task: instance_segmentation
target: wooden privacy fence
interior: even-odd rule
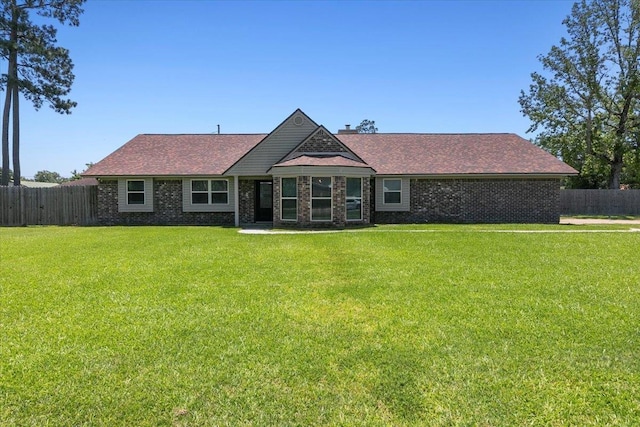
[[[39,188],[13,187],[0,187],[0,226],[41,225],[89,225],[97,223],[97,186],[60,186],[62,187]]]
[[[560,215],[640,215],[640,190],[587,190],[578,189],[574,190],[560,190]]]

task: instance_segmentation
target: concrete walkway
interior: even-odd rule
[[[563,218],[559,223],[565,225],[599,225],[616,224],[629,225],[629,229],[579,229],[568,227],[565,229],[558,229],[558,228],[530,230],[522,229],[465,229],[466,232],[493,233],[603,233],[615,233],[640,232],[640,219],[625,220],[590,219],[568,218]],[[239,233],[244,234],[252,234],[271,235],[288,234],[292,235],[299,234],[320,234],[343,233],[378,232],[421,233],[455,232],[455,229],[440,230],[436,229],[419,229],[415,230],[386,228],[382,229],[370,228],[341,229],[331,230],[310,230],[306,229],[296,230],[277,230],[267,227],[240,228]]]
[[[560,219],[560,224],[581,225],[599,225],[612,224],[635,225],[640,224],[640,219],[624,220],[626,219],[606,219],[584,218],[580,218],[566,217]]]

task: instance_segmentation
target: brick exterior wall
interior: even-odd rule
[[[332,177],[332,221],[311,221],[311,188],[310,184],[311,180],[311,176],[298,176],[297,181],[298,207],[298,219],[296,222],[292,221],[282,221],[280,217],[281,212],[280,210],[281,178],[278,177],[274,178],[274,226],[281,227],[326,228],[340,228],[352,226],[360,226],[370,224],[370,196],[371,192],[369,179],[363,178],[362,211],[362,220],[356,221],[346,221],[346,178],[342,176],[336,176]]]
[[[498,180],[487,183],[479,180],[469,181],[465,183],[467,197],[464,202],[466,222],[492,223],[558,223],[560,218],[559,209],[560,179],[542,180],[522,180]]]
[[[375,212],[373,220],[377,223],[423,223],[427,222],[450,223],[559,223],[559,199],[560,181],[556,179],[483,179],[471,180],[457,179],[445,180],[410,179],[410,212]]]
[[[239,179],[239,220],[241,224],[248,224],[255,223],[255,180],[247,180]]]
[[[111,180],[109,181],[100,181],[98,187],[98,224],[103,225],[113,225],[118,223],[117,219],[122,214],[118,212],[118,180]]]
[[[427,222],[450,223],[559,223],[559,203],[560,181],[556,179],[479,179],[475,180],[453,179],[434,180],[430,179],[410,179],[410,212],[374,212],[374,180],[363,179],[362,221],[346,221],[345,195],[346,177],[333,177],[333,220],[329,222],[312,222],[310,218],[311,197],[309,176],[298,177],[298,222],[280,221],[280,178],[274,178],[274,226],[285,227],[324,228],[358,226],[374,223],[423,223]],[[234,225],[234,212],[182,212],[182,180],[154,180],[154,212],[118,212],[118,181],[101,181],[98,187],[98,223],[102,225]],[[254,180],[239,180],[240,223],[254,223],[255,188]]]
[[[102,225],[234,225],[234,212],[182,212],[182,180],[154,180],[153,186],[154,192],[154,212],[118,212],[118,184],[117,180],[101,182],[98,186],[98,223]]]

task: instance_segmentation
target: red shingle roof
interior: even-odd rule
[[[453,175],[458,174],[548,174],[567,175],[576,174],[575,170],[555,157],[526,140],[514,134],[340,134],[336,136],[356,154],[380,174],[438,175],[443,174]]]
[[[60,186],[92,186],[97,185],[99,184],[97,179],[87,177],[65,182],[60,184]]]
[[[339,134],[335,136],[367,164],[366,165],[340,156],[330,157],[302,156],[281,163],[277,166],[369,166],[381,175],[533,174],[566,175],[576,174],[575,170],[553,156],[526,140],[514,134]],[[155,135],[143,134],[137,136],[84,173],[85,177],[126,176],[180,176],[221,175],[244,155],[265,138],[268,134],[247,134]]]
[[[177,135],[155,134],[140,134],[101,161],[92,166],[83,176],[133,176],[137,175],[152,176],[213,175],[220,175],[266,136],[266,134],[183,134]]]

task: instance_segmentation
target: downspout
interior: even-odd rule
[[[235,227],[239,227],[240,223],[239,208],[239,179],[238,175],[233,175],[234,181],[234,207],[235,223]]]

